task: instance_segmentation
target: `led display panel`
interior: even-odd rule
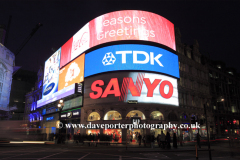
[[[66,87],[67,87],[75,83],[83,82],[84,80],[84,64],[85,54],[83,54],[77,58],[67,65],[60,70],[59,75],[59,82],[58,89],[59,91]]]
[[[44,76],[43,89],[42,94],[42,98],[49,96],[54,93],[58,91],[58,85],[60,64],[61,48],[59,48],[45,63]]]
[[[147,73],[139,73],[133,72],[128,75],[132,78],[134,84],[139,84],[141,89],[139,92],[141,91],[140,96],[135,96],[131,91],[129,92],[127,87],[124,88],[121,95],[120,100],[126,102],[130,101],[135,100],[139,103],[158,103],[170,105],[179,106],[178,94],[177,83],[177,79],[167,76],[159,74]],[[129,82],[126,81],[122,83],[127,83],[129,87]],[[123,87],[126,84],[122,84]]]
[[[86,91],[84,97],[84,105],[100,103],[121,103],[119,102],[127,103],[131,102],[140,103],[151,103],[168,105],[179,106],[178,96],[177,79],[175,78],[160,74],[141,72],[127,72],[119,73],[114,72],[110,73],[104,74],[98,76],[98,79],[91,77],[87,78],[85,84]]]
[[[45,97],[44,97],[41,99],[37,101],[37,108],[41,107],[45,105],[56,101],[60,99],[76,93],[76,87],[77,85],[75,84],[73,84],[57,92],[52,94],[52,95]]]
[[[150,12],[134,10],[123,10],[109,13],[102,15],[92,20],[88,23],[82,28],[63,46],[64,50],[62,52],[61,64],[60,67],[62,67],[76,57],[81,54],[88,49],[97,45],[113,41],[126,40],[141,40],[154,42],[162,44],[176,51],[175,39],[174,26],[170,21],[159,15]]]
[[[136,44],[124,44],[120,45],[115,45],[101,48],[91,52],[85,55],[85,71],[84,76],[87,77],[95,74],[112,71],[125,70],[140,70],[151,71],[163,73],[179,78],[179,71],[178,56],[175,54],[168,51],[164,49],[153,46]]]

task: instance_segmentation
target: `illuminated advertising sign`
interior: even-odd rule
[[[76,110],[71,110],[67,112],[63,113],[61,113],[61,119],[66,119],[75,118],[79,118],[81,114],[81,109],[74,109]]]
[[[120,78],[114,77],[107,81],[100,79],[93,81],[91,85],[91,91],[89,92],[89,96],[92,101],[98,99],[108,99],[109,96],[113,97],[118,98],[118,101],[126,102],[134,100],[140,103],[153,103],[170,105],[179,106],[178,95],[177,83],[177,79],[167,76],[159,74],[148,73],[140,72],[130,72],[126,77]]]
[[[60,70],[59,75],[59,82],[58,89],[59,91],[64,88],[69,86],[75,83],[83,82],[84,80],[84,64],[85,54],[83,54],[67,65]]]
[[[55,52],[45,63],[44,76],[43,88],[42,95],[43,98],[49,96],[58,91],[58,87],[59,73],[60,60],[61,52],[61,48]]]
[[[118,11],[105,14],[96,18],[92,20],[88,23],[75,34],[63,47],[64,48],[62,52],[61,63],[60,67],[64,67],[63,66],[88,49],[97,45],[113,41],[126,40],[141,40],[154,42],[162,44],[176,51],[175,39],[174,26],[170,21],[159,15],[150,12],[133,10],[124,10],[122,11]]]
[[[69,86],[51,95],[47,97],[45,97],[37,101],[37,108],[41,107],[45,105],[53,102],[63,98],[69,96],[73,94],[79,94],[75,91],[79,90],[75,88],[78,88],[78,84],[73,84]]]
[[[124,44],[120,45],[115,45],[102,48],[96,50],[89,53],[85,55],[85,71],[84,76],[87,77],[96,74],[104,72],[123,70],[130,70],[151,71],[163,73],[179,78],[179,73],[178,56],[164,49],[152,46],[147,45],[131,44]]]
[[[64,106],[62,110],[67,110],[75,107],[82,106],[82,96],[78,97],[75,98],[64,102]]]

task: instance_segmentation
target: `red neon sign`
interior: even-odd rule
[[[97,80],[92,83],[91,88],[92,91],[89,95],[91,99],[105,98],[109,95],[113,94],[115,97],[119,97],[126,93],[125,88],[127,91],[130,90],[132,96],[140,97],[142,89],[143,82],[144,82],[147,88],[147,97],[153,97],[153,92],[156,88],[160,82],[159,93],[163,98],[168,99],[172,97],[173,93],[173,86],[171,82],[167,80],[155,79],[152,84],[149,79],[150,78],[143,78],[143,80],[139,80],[135,85],[131,77],[126,77],[123,79],[123,83],[121,89],[121,93],[120,90],[119,83],[117,78],[112,78],[109,82],[105,90],[103,91],[104,90],[100,87],[104,85],[104,81],[102,80]],[[167,85],[169,88],[169,89],[168,93],[165,93],[164,90]],[[123,98],[119,98],[120,101],[123,101]]]

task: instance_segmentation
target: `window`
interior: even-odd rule
[[[150,119],[153,120],[164,120],[163,114],[161,112],[157,111],[153,111],[150,115]]]
[[[141,111],[137,110],[133,110],[129,112],[126,117],[128,119],[132,117],[139,117],[143,120],[147,119],[145,117],[145,116]]]
[[[117,111],[110,111],[106,113],[104,117],[104,120],[121,120],[122,118],[121,114]]]
[[[174,112],[170,112],[172,113],[169,113],[168,118],[170,121],[177,121],[178,120],[177,116]]]
[[[187,94],[184,94],[184,105],[187,105]]]
[[[4,78],[4,74],[3,69],[0,69],[0,80],[3,80]]]
[[[88,121],[95,121],[100,120],[100,115],[96,112],[92,112],[88,117]]]
[[[0,92],[2,92],[3,85],[4,84],[0,82]]]
[[[188,119],[188,117],[184,112],[181,116],[180,114],[180,119],[183,121],[187,121]]]
[[[192,106],[195,106],[195,99],[194,98],[196,97],[192,96]]]
[[[188,49],[187,52],[187,57],[191,59],[192,57],[191,58],[191,53]]]
[[[6,55],[6,59],[9,60],[9,55]]]

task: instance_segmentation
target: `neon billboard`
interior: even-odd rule
[[[139,103],[153,103],[170,105],[179,106],[178,95],[177,83],[177,79],[164,75],[151,73],[139,72],[127,72],[129,73],[124,73],[119,76],[119,72],[117,77],[113,76],[117,74],[108,74],[108,78],[98,79],[91,82],[90,86],[91,90],[85,96],[90,98],[92,103],[96,103],[97,99],[102,99],[99,101],[109,102],[109,101],[113,102],[113,101],[117,102],[118,101],[122,102],[135,101]]]
[[[60,70],[59,75],[59,80],[58,91],[62,90],[62,89],[67,87],[75,83],[83,82],[84,80],[84,64],[85,54],[83,54],[77,58],[67,65]]]
[[[60,68],[62,67],[88,49],[97,45],[105,43],[114,41],[127,40],[139,40],[155,42],[166,46],[176,51],[175,39],[174,26],[170,21],[159,15],[150,12],[134,10],[123,10],[109,13],[102,15],[92,20],[83,27],[71,38],[62,46],[62,54]]]
[[[162,73],[170,75],[179,78],[179,73],[178,56],[164,49],[152,46],[147,45],[133,44],[123,44],[119,45],[116,45],[104,47],[91,52],[85,55],[85,72],[84,76],[86,77],[100,73],[112,71],[129,70],[146,71],[150,71]]]
[[[58,85],[60,64],[61,48],[58,50],[45,62],[44,77],[43,85],[42,98],[49,96],[58,91]]]

